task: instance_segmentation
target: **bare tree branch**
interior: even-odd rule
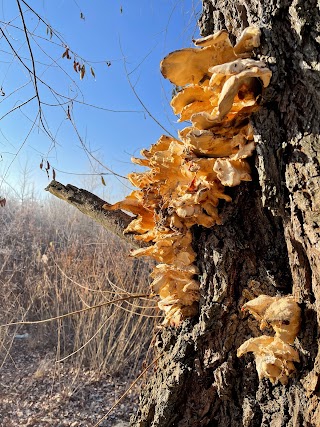
[[[123,239],[135,247],[141,247],[146,245],[142,242],[139,242],[134,239],[133,235],[129,234],[123,234],[124,229],[129,225],[133,218],[120,210],[114,211],[108,211],[102,208],[103,204],[109,204],[95,195],[83,189],[80,189],[72,185],[68,184],[66,186],[54,180],[53,180],[45,190],[50,192],[53,195],[69,203],[101,225],[106,229]]]

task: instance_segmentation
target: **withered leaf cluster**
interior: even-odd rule
[[[245,160],[254,151],[253,131],[249,122],[250,115],[258,109],[258,103],[262,88],[269,84],[271,73],[264,63],[249,58],[253,48],[259,45],[260,29],[250,27],[245,30],[236,44],[232,46],[227,32],[223,31],[195,41],[195,47],[171,52],[161,63],[161,73],[174,84],[183,88],[170,102],[175,114],[180,115],[179,121],[189,121],[190,125],[179,132],[178,139],[163,135],[152,147],[141,151],[142,158],[131,159],[134,163],[149,168],[146,172],[128,174],[128,178],[137,189],[124,200],[106,208],[128,210],[136,216],[125,231],[136,234],[135,238],[152,245],[131,252],[133,256],[149,256],[160,262],[151,275],[153,279],[151,286],[154,293],[160,297],[159,306],[165,313],[164,325],[179,325],[184,318],[197,315],[200,292],[200,286],[197,280],[198,268],[194,265],[196,254],[192,247],[192,235],[190,229],[195,224],[208,228],[221,223],[218,210],[219,200],[232,201],[224,192],[225,186],[237,186],[242,181],[251,180],[249,163]]]
[[[242,310],[248,310],[260,323],[261,330],[270,325],[276,333],[274,337],[265,335],[258,337],[249,339],[240,346],[237,352],[238,358],[249,352],[254,353],[259,379],[267,378],[273,383],[279,381],[283,384],[287,384],[288,378],[295,370],[294,362],[299,362],[299,355],[296,349],[291,346],[299,333],[301,320],[301,310],[292,296],[282,297],[273,297],[265,295],[262,295],[250,301],[243,306]]]

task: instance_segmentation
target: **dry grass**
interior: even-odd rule
[[[150,264],[140,260],[133,260],[128,257],[129,248],[121,241],[95,224],[72,208],[55,200],[46,201],[26,200],[19,202],[11,199],[5,208],[0,209],[0,325],[21,320],[38,320],[54,317],[119,298],[129,293],[149,294],[148,279]],[[113,374],[129,370],[128,375],[135,376],[140,369],[152,336],[154,323],[159,321],[155,308],[156,302],[147,298],[140,298],[109,305],[62,319],[42,324],[5,327],[0,328],[0,365],[9,356],[9,351],[14,335],[28,333],[27,345],[32,349],[50,350],[55,349],[57,361],[69,357],[75,366],[81,367],[85,365],[97,371],[109,372]]]

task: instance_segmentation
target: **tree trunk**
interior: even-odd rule
[[[185,427],[216,426],[223,427],[284,426],[320,426],[320,359],[319,344],[320,306],[320,193],[318,189],[320,176],[319,97],[320,20],[319,7],[315,0],[203,0],[203,14],[200,20],[201,33],[205,36],[224,28],[237,37],[246,26],[253,25],[261,28],[263,40],[256,56],[267,62],[273,73],[271,85],[263,94],[262,109],[252,118],[258,143],[255,157],[252,161],[253,180],[229,191],[234,201],[222,207],[223,224],[208,230],[197,228],[193,232],[201,275],[202,295],[199,318],[185,321],[179,329],[165,329],[158,335],[155,358],[161,354],[154,373],[143,390],[138,414],[132,418],[132,427]],[[266,378],[259,382],[252,354],[237,359],[236,349],[250,337],[261,335],[257,322],[240,311],[241,307],[250,297],[260,295],[295,294],[304,313],[297,345],[301,360],[296,372],[287,385],[272,385]]]

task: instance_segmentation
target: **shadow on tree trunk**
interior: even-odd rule
[[[320,196],[318,191],[320,171],[319,108],[320,104],[319,53],[319,10],[315,1],[254,1],[203,0],[203,14],[200,20],[200,28],[204,36],[225,28],[236,36],[248,25],[258,25],[262,31],[262,45],[256,53],[273,71],[271,86],[263,93],[262,108],[253,118],[257,147],[252,183],[244,184],[230,191],[233,202],[222,207],[221,212],[223,224],[208,230],[194,228],[194,248],[198,255],[197,263],[200,270],[201,289],[200,314],[198,319],[188,320],[177,330],[167,329],[162,331],[155,346],[155,353],[165,352],[158,362],[156,370],[143,390],[139,412],[132,419],[132,425],[138,427],[195,427],[320,426],[319,384],[320,364],[319,348],[320,294],[320,242]],[[238,359],[235,351],[248,338],[261,335],[257,322],[239,310],[244,303],[260,294],[275,295],[293,294],[299,301],[303,310],[303,322],[297,345],[301,360],[295,376],[289,379],[288,385],[272,384],[267,380],[258,381],[253,355]]]

